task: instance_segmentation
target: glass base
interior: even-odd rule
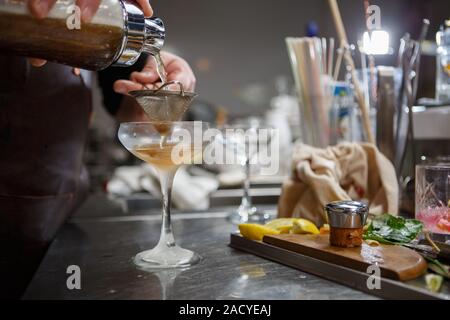
[[[235,224],[250,223],[263,224],[271,220],[271,215],[254,207],[249,208],[240,208],[236,211],[232,213],[228,216],[228,220],[232,223]]]
[[[155,248],[141,252],[136,255],[133,260],[135,265],[140,269],[145,270],[163,269],[178,268],[186,268],[196,264],[201,261],[201,257],[196,253],[192,251],[176,246],[170,247],[157,245]]]

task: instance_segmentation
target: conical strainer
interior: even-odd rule
[[[152,121],[180,121],[184,113],[186,112],[193,100],[197,95],[191,92],[185,92],[182,84],[178,81],[172,81],[166,83],[156,90],[145,90],[131,91],[129,94],[135,98],[140,106],[144,109],[145,112]],[[174,85],[174,84],[178,85],[180,89],[179,91],[165,90],[164,88],[170,85]]]

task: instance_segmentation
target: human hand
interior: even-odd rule
[[[31,13],[36,17],[41,19],[46,17],[53,6],[56,2],[56,0],[28,0],[28,6]],[[100,4],[101,4],[101,0],[77,0],[76,5],[80,7],[80,11],[82,16],[82,21],[86,22],[90,21],[97,11]],[[136,2],[142,9],[146,17],[151,17],[153,14],[153,10],[148,0],[131,0],[132,2]]]
[[[114,85],[114,90],[118,93],[126,95],[131,91],[135,90],[150,89],[158,88],[161,84],[160,78],[157,72],[155,60],[152,56],[149,56],[147,62],[142,71],[138,72],[133,72],[131,75],[130,80],[117,80]],[[161,52],[161,57],[164,63],[167,74],[167,81],[180,81],[186,91],[194,91],[196,82],[195,75],[187,62],[183,59],[173,54],[166,52]]]

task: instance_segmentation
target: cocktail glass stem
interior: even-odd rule
[[[176,244],[172,230],[171,215],[171,195],[173,182],[176,170],[171,170],[169,171],[159,171],[159,175],[162,194],[162,223],[160,237],[157,245],[153,249],[142,252],[136,255],[134,261],[136,265],[144,270],[158,268],[185,268],[198,263],[202,258],[194,252],[180,247]]]
[[[160,239],[157,247],[162,246],[173,247],[176,245],[172,229],[171,218],[171,196],[174,177],[176,173],[176,170],[172,171],[160,171],[159,174],[160,183],[162,195],[162,223]]]
[[[244,215],[248,215],[250,210],[252,207],[252,199],[250,193],[250,171],[251,169],[250,164],[250,160],[248,157],[245,161],[245,166],[244,164],[245,172],[245,178],[243,184],[243,192],[244,192],[239,209],[240,212]]]
[[[251,161],[251,157],[246,157],[244,166],[245,170],[245,178],[243,184],[243,196],[239,208],[228,217],[231,222],[237,224],[249,222],[256,223],[263,223],[267,222],[271,218],[269,214],[263,211],[258,210],[253,204],[252,198],[250,194],[250,188],[251,184],[250,179]]]

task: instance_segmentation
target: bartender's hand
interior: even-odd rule
[[[134,90],[151,89],[158,88],[161,84],[160,78],[157,72],[155,60],[152,56],[149,56],[145,66],[141,72],[133,72],[131,75],[130,80],[117,80],[114,85],[114,90],[118,93],[126,95],[129,92]],[[181,82],[185,91],[194,91],[196,82],[194,74],[188,63],[183,59],[173,54],[166,52],[161,52],[161,57],[164,63],[167,74],[167,81],[171,81],[176,80]]]
[[[151,89],[158,88],[161,84],[159,76],[156,70],[156,65],[153,57],[149,56],[146,64],[142,71],[132,73],[130,80],[117,80],[114,85],[114,90],[118,93],[126,95],[116,116],[118,121],[123,122],[133,122],[148,121],[149,119],[143,110],[137,103],[135,99],[127,95],[129,91],[137,90],[141,90],[146,88]],[[166,68],[167,76],[167,81],[177,80],[181,82],[186,91],[194,91],[196,80],[193,72],[188,63],[178,56],[165,52],[161,52],[161,56]]]
[[[57,0],[28,0],[28,6],[31,13],[36,17],[42,19],[46,17],[53,6]],[[77,0],[76,3],[80,8],[81,14],[81,18],[82,22],[89,22],[93,17],[97,11],[100,4],[102,0]],[[142,9],[146,17],[151,17],[153,14],[153,10],[148,0],[134,0]],[[43,66],[46,62],[45,60],[32,58],[29,60],[32,65],[38,67]]]

